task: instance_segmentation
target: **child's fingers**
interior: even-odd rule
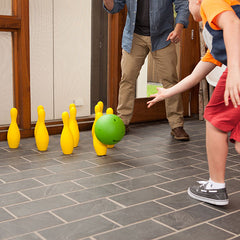
[[[147,102],[147,107],[149,108],[155,104],[156,103],[152,100]]]
[[[162,90],[163,88],[163,86],[158,87],[156,88],[158,92]]]
[[[240,105],[240,93],[237,89],[235,95],[236,93],[236,99],[237,105]]]
[[[150,103],[149,103],[147,104],[147,108],[149,108],[153,105]]]
[[[235,108],[239,107],[237,106],[240,105],[239,93],[238,93],[237,89],[234,89],[232,95],[230,95],[231,97],[231,99]]]
[[[239,107],[237,106],[240,105],[240,100],[238,91],[234,91],[234,90],[231,91],[225,90],[224,97],[225,105],[228,106],[229,104],[229,96],[234,107],[235,108]]]
[[[236,107],[239,105],[240,105],[240,100],[238,92],[236,92],[235,95]]]
[[[156,103],[163,100],[164,99],[161,94],[162,92],[163,90],[164,92],[164,88],[161,86],[162,87],[157,87],[157,91],[159,91],[155,94],[150,95],[151,99],[152,97],[153,99],[147,102],[147,107],[149,108]]]
[[[226,88],[224,95],[224,98],[225,106],[228,106],[229,104],[229,92]]]
[[[158,94],[154,94],[150,95],[151,98],[155,98],[157,95]]]

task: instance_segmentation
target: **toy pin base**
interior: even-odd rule
[[[106,154],[97,154],[98,157],[106,156]]]
[[[111,149],[112,147],[113,149],[115,145],[107,145],[107,148]]]

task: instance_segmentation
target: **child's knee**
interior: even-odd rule
[[[235,147],[236,151],[240,154],[240,142],[235,142]]]

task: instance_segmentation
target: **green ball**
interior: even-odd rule
[[[98,140],[104,144],[109,145],[114,145],[120,141],[122,141],[121,140],[125,134],[125,126],[121,118],[114,114],[107,114],[102,116],[96,121],[95,128],[95,134]]]

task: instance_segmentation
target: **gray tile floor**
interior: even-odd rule
[[[51,136],[48,151],[43,153],[38,152],[33,138],[22,139],[19,149],[15,150],[8,149],[7,142],[0,142],[0,239],[29,240],[45,239],[50,240],[73,240],[77,239],[92,240],[148,240],[152,239],[177,240],[240,240],[240,158],[234,150],[234,146],[230,143],[226,175],[230,204],[226,207],[217,207],[190,199],[186,192],[187,187],[196,181],[208,178],[205,145],[205,123],[196,119],[186,119],[185,128],[192,138],[190,142],[179,142],[171,139],[169,125],[165,121],[152,123],[132,125],[129,134],[112,149],[108,149],[107,156],[103,157],[97,157],[92,144],[91,131],[81,132],[79,145],[71,156],[63,155],[59,144],[60,135]]]

